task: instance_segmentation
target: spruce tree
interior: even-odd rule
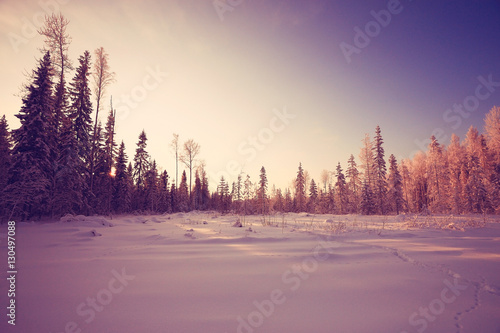
[[[60,135],[60,152],[57,164],[57,170],[55,176],[55,189],[52,202],[53,214],[60,216],[67,214],[79,214],[87,209],[87,202],[83,196],[85,186],[84,171],[85,171],[78,154],[78,145],[73,127],[71,121],[68,117],[63,117],[63,122]]]
[[[184,212],[188,212],[189,210],[189,191],[187,182],[187,178],[185,170],[184,170],[181,177],[181,181],[179,185],[179,187],[176,193],[176,197],[177,203],[176,201],[178,211]]]
[[[389,166],[388,188],[389,186],[388,195],[389,203],[392,207],[398,216],[403,207],[404,202],[403,198],[402,179],[399,171],[397,161],[394,155],[392,153],[389,158],[389,162],[390,168]]]
[[[115,177],[113,187],[113,193],[112,208],[115,213],[126,213],[130,211],[131,191],[131,186],[130,188],[131,181],[129,172],[127,170],[127,166],[128,158],[125,151],[125,145],[123,141],[122,141],[119,148],[117,157],[116,162],[116,166]]]
[[[69,93],[70,99],[69,112],[69,116],[73,122],[78,148],[78,156],[89,169],[91,160],[90,151],[91,112],[92,114],[91,91],[89,86],[90,66],[90,55],[88,51],[85,51],[83,55],[79,57],[79,65],[76,70],[73,80],[70,84]],[[91,173],[89,173],[90,178]]]
[[[337,206],[339,214],[345,214],[347,211],[349,205],[348,201],[348,197],[347,186],[341,165],[339,162],[336,169],[336,177],[335,190],[337,198]]]
[[[6,215],[5,208],[5,196],[4,191],[9,179],[9,170],[11,166],[12,160],[11,156],[12,144],[11,134],[10,133],[5,115],[4,114],[0,121],[0,217],[1,217]],[[0,223],[3,220],[0,218]]]
[[[38,66],[34,73],[33,83],[27,89],[27,93],[23,100],[23,104],[20,111],[16,116],[21,121],[21,126],[13,131],[14,147],[12,151],[12,162],[9,174],[9,180],[5,190],[6,202],[11,215],[22,220],[36,216],[40,217],[49,213],[50,198],[53,190],[54,172],[56,166],[53,158],[55,149],[56,133],[54,126],[52,84],[53,71],[50,60],[50,55],[48,51],[39,62]]]
[[[268,182],[265,168],[263,165],[260,171],[259,181],[258,198],[260,208],[260,212],[264,215],[268,213],[269,208],[267,203],[268,199],[267,194]]]
[[[359,213],[360,196],[359,194],[361,189],[361,185],[360,174],[357,168],[357,165],[353,155],[351,154],[348,160],[348,167],[346,171],[348,200],[349,204],[348,211],[351,213]]]
[[[318,197],[318,191],[317,186],[313,178],[310,183],[309,192],[308,209],[307,209],[309,213],[316,213],[316,209]]]
[[[301,212],[305,211],[306,192],[304,171],[300,162],[299,165],[297,175],[295,182],[295,199],[294,197],[295,205],[295,211],[297,212]]]
[[[386,163],[384,157],[384,148],[382,147],[383,141],[381,134],[380,126],[376,126],[376,134],[374,140],[374,144],[373,148],[374,152],[374,160],[373,165],[375,176],[375,194],[376,200],[377,210],[380,214],[384,215],[386,210],[385,205],[386,205],[387,187],[386,172],[387,174]]]

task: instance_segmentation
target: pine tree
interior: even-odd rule
[[[375,213],[375,206],[372,192],[367,179],[364,179],[362,187],[361,200],[360,206],[361,212],[364,215],[371,215]]]
[[[130,211],[131,197],[131,182],[132,182],[130,173],[127,169],[128,158],[125,152],[125,145],[123,140],[120,145],[116,161],[116,168],[114,184],[113,191],[113,201],[112,208],[115,213],[126,213]]]
[[[299,166],[296,179],[295,182],[295,199],[294,197],[295,205],[295,211],[297,212],[301,212],[305,211],[305,205],[306,197],[305,193],[306,187],[306,182],[303,169],[301,163],[299,163]]]
[[[91,122],[92,104],[90,99],[91,97],[91,91],[89,86],[90,66],[90,55],[88,51],[85,51],[83,56],[79,56],[79,64],[72,82],[70,83],[69,94],[70,99],[69,112],[69,116],[73,122],[78,148],[78,154],[81,160],[90,168],[90,140]]]
[[[269,209],[268,204],[267,190],[268,188],[268,182],[265,169],[263,165],[260,171],[259,182],[259,188],[257,193],[260,210],[261,214],[265,215],[266,214],[267,214]]]
[[[360,196],[361,182],[360,178],[360,174],[357,168],[357,164],[356,163],[353,155],[351,153],[348,163],[348,167],[346,171],[346,176],[348,181],[347,184],[347,189],[349,206],[348,211],[351,213],[359,213]]]
[[[309,198],[307,206],[308,206],[308,209],[307,209],[309,213],[314,213],[316,212],[316,208],[318,196],[318,191],[317,186],[313,178],[310,183],[309,192]]]
[[[337,206],[339,214],[345,214],[349,206],[348,197],[347,186],[341,165],[339,162],[336,169],[336,177],[335,190],[337,198],[336,203],[337,201]]]
[[[60,216],[67,214],[79,214],[87,209],[87,202],[83,196],[86,185],[84,177],[85,169],[78,155],[78,144],[76,140],[76,136],[71,122],[69,118],[63,116],[63,123],[60,136],[60,151],[59,158],[57,162],[57,170],[55,176],[55,188],[52,205],[53,209],[53,214]]]
[[[290,189],[287,188],[285,192],[284,203],[284,212],[292,212],[294,207],[293,206],[293,201]]]
[[[171,200],[169,190],[169,176],[167,172],[168,171],[163,171],[160,176],[159,187],[159,191],[158,212],[161,213],[171,213]]]
[[[187,178],[185,170],[184,170],[181,177],[181,181],[179,185],[179,187],[176,193],[176,198],[177,210],[182,212],[186,212],[189,211],[189,191],[187,182]]]
[[[2,222],[1,217],[6,215],[5,208],[5,197],[4,190],[8,183],[9,177],[9,170],[11,166],[12,160],[11,154],[12,146],[12,140],[7,121],[4,114],[0,121],[0,222]]]
[[[38,68],[34,72],[33,83],[29,86],[20,111],[16,116],[20,119],[21,127],[13,131],[14,145],[12,153],[12,162],[9,174],[9,182],[5,189],[5,199],[12,216],[22,220],[32,217],[36,215],[40,217],[49,213],[50,196],[53,190],[55,163],[53,159],[55,148],[55,133],[53,117],[52,72],[53,72],[48,51],[39,62]]]
[[[228,212],[231,204],[231,197],[229,191],[229,187],[223,176],[222,176],[219,184],[217,188],[217,197],[216,201],[219,201],[215,204],[219,207],[218,208],[222,214]]]
[[[437,141],[434,135],[431,138],[431,142],[429,145],[429,149],[427,158],[427,162],[429,187],[428,186],[429,194],[429,207],[432,212],[442,213],[448,210],[446,197],[449,179],[447,174],[448,168],[446,164],[445,152],[442,146]]]
[[[143,189],[144,185],[144,178],[145,174],[150,167],[149,162],[150,158],[148,152],[146,151],[147,143],[147,137],[144,129],[139,136],[139,140],[137,144],[136,153],[134,159],[134,172],[133,177],[136,185],[138,189]]]
[[[388,188],[388,200],[392,210],[398,215],[404,206],[403,193],[402,182],[402,178],[399,171],[397,161],[394,155],[392,153],[389,158],[389,167]]]
[[[143,209],[150,212],[157,212],[158,210],[159,193],[158,182],[158,172],[156,164],[156,161],[149,162],[150,168],[146,172],[144,179],[144,195],[145,201]]]
[[[373,167],[375,175],[375,194],[377,209],[378,213],[384,215],[386,211],[387,187],[386,172],[387,174],[386,163],[384,157],[384,148],[382,147],[383,141],[381,134],[380,126],[376,126],[376,134],[374,140],[374,147],[373,145],[374,156]]]

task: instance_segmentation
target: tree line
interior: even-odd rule
[[[67,20],[60,14],[46,17],[45,26],[38,31],[45,39],[45,48],[24,89],[21,108],[16,115],[22,126],[10,132],[5,116],[0,119],[0,210],[2,221],[10,219],[24,220],[73,214],[169,213],[196,210],[215,210],[240,214],[268,214],[278,212],[298,212],[344,214],[399,214],[403,212],[452,214],[475,213],[498,213],[500,209],[500,108],[494,106],[485,118],[485,133],[481,134],[472,126],[463,141],[453,134],[449,146],[443,146],[433,135],[427,150],[399,163],[393,154],[386,160],[381,129],[377,125],[373,139],[367,134],[363,140],[358,162],[351,154],[345,172],[339,162],[334,171],[323,170],[319,183],[311,178],[300,162],[291,187],[284,189],[268,188],[266,169],[262,166],[258,181],[253,182],[249,175],[240,174],[231,184],[222,177],[215,191],[210,191],[204,163],[199,161],[200,145],[191,139],[181,143],[176,133],[170,145],[177,164],[173,180],[166,171],[162,171],[147,151],[147,136],[144,130],[139,135],[133,160],[128,159],[123,141],[118,145],[115,139],[115,113],[111,101],[105,126],[98,121],[107,88],[115,80],[108,63],[109,56],[102,47],[95,50],[93,65],[91,53],[86,50],[78,59],[78,65],[74,68],[67,54],[71,38],[66,34]],[[65,78],[72,70],[75,74],[68,85]],[[179,161],[184,167],[179,182]]]

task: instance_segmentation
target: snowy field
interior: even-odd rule
[[[56,222],[36,223],[16,223],[17,264],[16,299],[16,326],[8,325],[6,313],[8,284],[6,270],[0,283],[3,310],[0,332],[93,333],[120,332],[359,332],[441,332],[500,333],[500,222],[497,217],[409,216],[380,217],[291,214],[270,217],[225,215],[192,212],[187,214],[148,216],[93,217],[67,216]],[[3,224],[0,235],[1,261],[7,262],[7,228]]]

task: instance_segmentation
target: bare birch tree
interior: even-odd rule
[[[96,100],[96,113],[91,150],[90,167],[90,189],[92,192],[94,177],[95,160],[97,137],[97,126],[101,100],[104,98],[107,88],[115,79],[115,73],[110,71],[110,67],[108,63],[109,56],[102,46],[94,51],[96,58],[93,68],[93,72],[92,74],[94,85],[94,92]]]
[[[190,139],[184,143],[183,148],[183,152],[179,157],[182,163],[186,164],[185,165],[189,170],[189,194],[191,195],[192,176],[192,172],[196,160],[196,156],[198,155],[200,151],[200,147],[198,143],[191,139]]]

